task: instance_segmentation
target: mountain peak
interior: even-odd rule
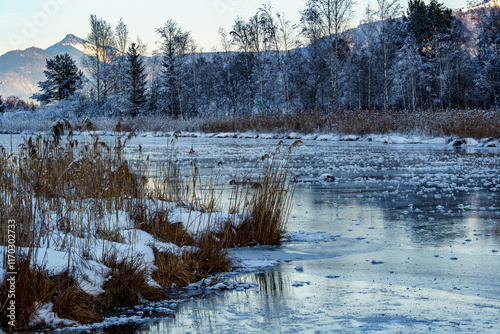
[[[85,53],[85,46],[88,42],[72,34],[68,34],[64,39],[46,49],[56,55],[61,54],[67,53],[75,60],[80,59]]]
[[[72,34],[68,34],[62,41],[57,44],[68,45],[72,45],[85,44],[86,41]]]

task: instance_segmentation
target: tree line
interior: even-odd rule
[[[161,113],[177,117],[187,117],[199,115],[224,115],[311,110],[327,112],[343,109],[434,110],[457,108],[498,108],[500,101],[500,8],[498,0],[456,15],[442,3],[432,0],[427,4],[422,0],[409,0],[405,13],[397,0],[376,0],[366,8],[364,19],[358,28],[351,29],[354,0],[307,0],[299,23],[293,23],[269,4],[264,5],[249,19],[237,18],[229,32],[220,28],[221,50],[208,53],[202,53],[190,33],[170,19],[157,30],[161,47],[146,58],[146,48],[140,39],[131,43],[127,26],[121,19],[115,29],[106,21],[91,14],[86,56],[81,64],[88,74],[85,78],[69,55],[60,55],[47,61],[46,81],[39,83],[42,92],[34,95],[42,104],[77,97],[101,113],[137,116],[146,113]]]

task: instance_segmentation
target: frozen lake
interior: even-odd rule
[[[81,327],[97,333],[295,333],[317,333],[335,331],[346,333],[371,332],[397,333],[402,332],[462,332],[497,333],[500,326],[500,173],[500,148],[479,148],[457,149],[447,145],[387,145],[378,143],[305,141],[293,154],[292,163],[298,181],[288,228],[290,238],[279,247],[254,247],[234,250],[234,256],[248,266],[229,279],[246,283],[234,291],[205,293],[203,289],[190,289],[173,296],[174,301],[125,310],[117,315],[123,319],[137,319],[138,324],[96,329]],[[268,151],[274,150],[279,140],[188,138],[180,138],[176,145],[179,159],[187,166],[190,147],[195,149],[194,157],[199,167],[206,172],[220,161],[227,181],[239,169],[247,168]],[[133,154],[139,145],[153,159],[161,159],[167,138],[133,138],[128,151]],[[335,183],[321,176],[327,173],[335,176]],[[0,144],[7,146],[8,137],[2,135]]]

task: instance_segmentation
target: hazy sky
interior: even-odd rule
[[[114,28],[120,17],[128,25],[131,37],[134,41],[138,35],[147,44],[149,51],[155,50],[158,37],[154,28],[162,27],[167,19],[172,18],[177,21],[184,30],[189,30],[196,41],[205,51],[209,51],[215,46],[219,46],[218,28],[222,27],[229,31],[236,17],[241,16],[245,19],[256,13],[257,9],[268,0],[133,0],[26,0],[18,1],[0,0],[0,55],[10,50],[27,48],[33,46],[46,48],[62,40],[67,34],[71,33],[85,39],[89,30],[89,15],[94,14],[110,23]],[[305,8],[305,0],[272,0],[272,5],[294,23],[299,23],[299,11]],[[373,7],[377,0],[358,0],[355,7],[356,15],[351,25],[355,26],[363,16],[364,10],[369,2]],[[467,0],[440,0],[447,6],[454,9],[467,7]],[[401,5],[406,10],[407,0],[402,0]]]

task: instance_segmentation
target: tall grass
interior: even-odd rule
[[[53,311],[61,317],[83,323],[101,320],[102,313],[114,307],[135,305],[143,299],[154,300],[167,298],[165,291],[150,283],[153,278],[161,287],[184,286],[214,274],[233,270],[235,263],[228,253],[228,245],[278,244],[283,236],[293,194],[293,185],[289,177],[289,161],[291,151],[299,142],[285,149],[281,142],[276,151],[265,156],[254,167],[260,174],[256,182],[236,182],[232,190],[235,195],[229,216],[220,213],[222,193],[220,169],[215,168],[209,177],[203,180],[193,158],[189,170],[182,171],[177,164],[175,144],[180,134],[176,132],[166,147],[165,160],[155,164],[142,154],[141,147],[134,163],[127,159],[126,148],[134,134],[122,135],[123,121],[118,121],[114,143],[103,142],[96,134],[92,122],[86,120],[74,126],[64,120],[53,125],[51,136],[27,137],[15,153],[0,147],[0,228],[5,232],[8,220],[15,220],[17,224],[16,247],[19,276],[16,300],[18,329],[29,328],[38,307],[51,302]],[[85,293],[77,283],[79,277],[76,268],[89,259],[102,264],[108,271],[101,274],[108,278],[101,287],[105,291],[96,297]],[[160,243],[171,243],[178,247],[168,251],[152,245],[155,265],[146,263],[135,249],[134,235],[138,229],[149,233]],[[210,223],[194,233],[188,222],[180,223],[171,219],[172,210],[180,207],[189,211],[189,216],[204,215]],[[48,248],[67,254],[66,269],[61,273],[53,273],[43,267]],[[90,131],[90,135],[76,140],[74,130]],[[7,285],[5,281],[0,287],[0,297],[6,301]],[[7,246],[6,234],[1,233],[0,246]],[[6,308],[0,309],[0,318],[5,319]],[[8,262],[3,250],[3,264]],[[6,322],[0,322],[2,328],[7,328]],[[248,180],[247,175],[242,175],[241,180]]]
[[[263,156],[254,168],[260,170],[257,180],[252,183],[248,177],[248,173],[239,181],[232,182],[235,184],[232,195],[233,201],[230,211],[240,216],[241,220],[235,224],[233,220],[226,221],[223,227],[223,234],[224,242],[232,246],[265,245],[272,245],[279,244],[284,233],[290,212],[294,189],[294,184],[290,178],[290,157],[292,150],[303,142],[297,139],[289,148],[284,148],[281,140],[274,152]]]
[[[298,132],[303,134],[322,133],[352,134],[357,135],[398,133],[403,134],[415,134],[433,136],[444,136],[455,135],[461,137],[486,138],[491,137],[500,138],[500,118],[497,110],[467,110],[403,111],[358,110],[342,110],[330,112],[303,110],[284,114],[280,112],[272,113],[244,115],[226,115],[222,117],[206,116],[173,119],[165,115],[144,115],[133,118],[125,118],[122,123],[122,130],[140,132],[146,131],[161,132],[171,132],[175,130],[195,132],[274,132],[283,133]],[[52,118],[41,113],[37,116],[38,120],[28,119],[21,113],[14,115],[7,114],[0,118],[0,131],[6,132],[39,131],[51,131]],[[96,117],[92,120],[99,125],[95,130],[113,131],[118,117]]]

